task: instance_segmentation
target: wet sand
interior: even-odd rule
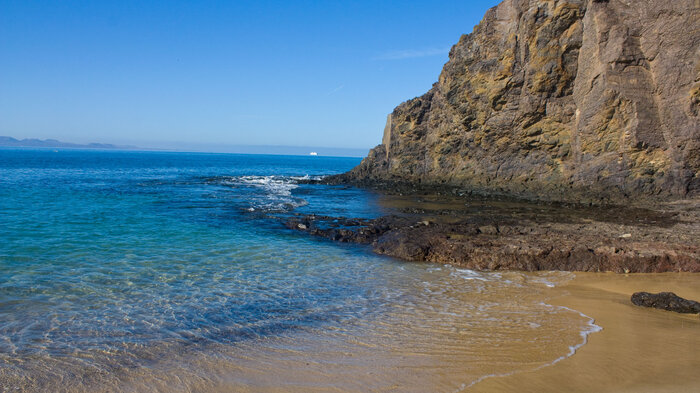
[[[638,291],[660,292],[670,290],[683,297],[696,300],[700,299],[700,274],[686,273],[640,274],[619,275],[615,274],[576,273],[576,278],[560,288],[562,296],[549,300],[553,304],[565,306],[579,311],[594,318],[603,330],[589,336],[588,343],[577,351],[575,355],[551,366],[536,371],[520,373],[505,377],[488,378],[466,390],[475,392],[700,392],[700,319],[697,314],[681,314],[660,310],[643,308],[632,305],[629,299],[632,293]]]
[[[241,342],[235,345],[219,344],[190,347],[164,344],[163,348],[147,348],[127,355],[150,360],[149,364],[131,367],[109,352],[103,365],[116,364],[113,368],[91,367],[89,371],[62,358],[55,363],[40,361],[28,380],[3,379],[0,372],[0,388],[15,386],[17,391],[96,392],[460,392],[700,392],[700,318],[696,315],[686,315],[634,306],[629,300],[631,293],[641,290],[656,292],[670,290],[685,298],[700,299],[700,274],[686,273],[636,274],[542,272],[536,273],[504,272],[493,276],[434,265],[406,289],[406,293],[425,293],[424,302],[411,298],[373,319],[355,321],[360,325],[344,325]],[[589,340],[570,357],[568,347],[582,344],[581,329],[592,322],[578,312],[593,318],[603,330],[586,335]],[[431,292],[420,284],[432,274],[441,274],[432,280]],[[432,304],[437,289],[444,301]],[[63,379],[59,385],[49,372]],[[25,362],[18,366],[25,369],[31,364]],[[556,305],[577,311],[564,311]]]
[[[351,309],[340,319],[321,321],[301,328],[272,330],[270,334],[229,342],[225,334],[197,341],[163,340],[147,345],[132,345],[120,350],[95,350],[78,353],[6,356],[0,370],[0,391],[70,393],[123,392],[406,392],[456,392],[490,375],[517,373],[547,366],[555,360],[570,355],[570,347],[583,344],[581,333],[594,330],[590,319],[576,312],[549,305],[551,297],[559,294],[559,288],[574,277],[570,272],[520,272],[482,273],[448,266],[386,261],[383,270],[370,279],[377,281],[364,296],[380,297],[371,307],[358,311]]]

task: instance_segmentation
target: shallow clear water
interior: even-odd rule
[[[411,264],[372,255],[367,248],[319,241],[285,229],[276,218],[297,212],[372,218],[385,213],[376,194],[352,188],[297,184],[295,179],[344,172],[358,163],[360,159],[340,158],[146,152],[0,149],[0,391],[110,391],[319,390],[382,390],[386,389],[447,391],[463,388],[484,377],[540,367],[570,354],[592,328],[590,319],[576,312],[543,304],[550,286],[568,279],[566,274],[481,273],[427,264]]]

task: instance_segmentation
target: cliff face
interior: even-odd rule
[[[482,22],[454,46],[436,84],[428,93],[401,104],[388,117],[382,144],[371,151],[366,160],[342,178],[351,181],[394,180],[425,184],[448,184],[486,193],[501,193],[539,199],[575,201],[644,197],[661,198],[700,195],[700,0],[506,0],[488,12]]]

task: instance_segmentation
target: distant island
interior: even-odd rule
[[[122,146],[110,144],[98,143],[80,144],[63,142],[53,139],[47,139],[43,140],[39,139],[22,139],[20,140],[12,137],[4,136],[0,136],[0,147],[32,147],[55,148],[76,148],[99,149],[139,149],[134,146]]]
[[[101,149],[156,151],[189,152],[216,153],[251,154],[318,156],[357,157],[362,157],[366,155],[367,149],[359,148],[337,147],[302,146],[264,145],[237,145],[202,143],[166,142],[155,142],[146,147],[127,145],[118,145],[103,143],[95,143],[81,144],[64,142],[53,139],[47,139],[43,140],[34,138],[17,139],[9,136],[0,136],[0,147],[49,148]]]

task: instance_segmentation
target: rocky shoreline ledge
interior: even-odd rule
[[[337,242],[367,244],[377,253],[410,261],[423,261],[447,264],[478,270],[521,270],[526,271],[549,270],[631,273],[674,272],[700,272],[700,203],[694,199],[664,204],[652,209],[634,208],[617,206],[599,207],[531,203],[506,199],[449,197],[445,195],[397,195],[393,197],[404,202],[394,202],[396,214],[370,219],[308,215],[296,215],[286,219],[285,224],[288,228]]]
[[[698,24],[700,13],[697,1],[641,0],[633,4],[617,0],[504,1],[487,12],[480,24],[454,44],[436,83],[427,93],[399,104],[388,116],[381,142],[351,171],[322,179],[325,184],[350,185],[427,199],[432,191],[438,203],[455,196],[450,208],[425,209],[419,205],[371,221],[340,217],[300,216],[287,220],[287,227],[337,241],[371,244],[375,252],[412,261],[447,263],[480,270],[552,270],[632,272],[700,272],[700,94],[699,31],[687,28]],[[541,203],[503,202],[509,197],[521,198]],[[463,208],[477,200],[480,208]]]

